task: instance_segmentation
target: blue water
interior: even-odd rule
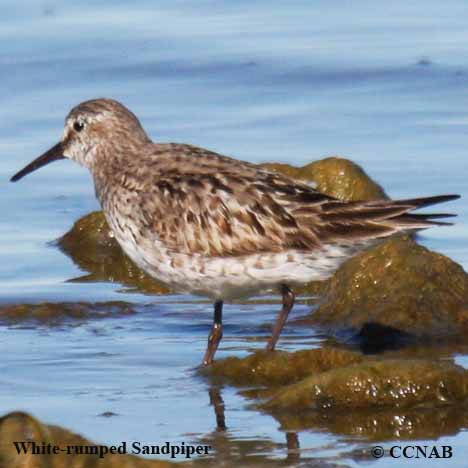
[[[135,112],[154,140],[188,142],[253,162],[280,161],[300,165],[335,153],[356,161],[395,198],[443,193],[461,193],[465,198],[449,205],[460,216],[455,227],[426,231],[421,242],[468,268],[467,156],[468,140],[468,3],[464,1],[400,1],[388,2],[314,1],[204,1],[64,2],[23,0],[0,3],[0,243],[0,303],[123,299],[142,309],[136,316],[58,329],[17,329],[3,327],[0,348],[9,351],[1,366],[0,402],[4,412],[22,408],[51,423],[63,425],[101,443],[109,443],[130,438],[184,440],[214,431],[214,421],[207,394],[207,384],[189,372],[201,356],[211,317],[210,306],[191,298],[157,297],[152,314],[143,305],[154,301],[145,295],[121,293],[121,285],[110,283],[82,284],[65,281],[84,274],[50,242],[66,232],[77,218],[97,208],[89,174],[69,161],[58,162],[13,185],[7,179],[21,167],[60,139],[65,113],[81,100],[103,96],[117,98]],[[252,306],[232,305],[226,312],[226,333],[219,357],[261,347],[277,305]],[[232,439],[268,440],[280,445],[285,439],[274,420],[246,408],[246,402],[232,389],[224,392]],[[312,431],[302,434],[301,447],[307,456],[336,457],[350,466],[357,462],[347,455],[354,447],[352,442],[342,442],[339,435]],[[281,345],[288,350],[316,344],[316,338],[288,329]],[[467,438],[461,430],[447,439],[457,449],[453,467],[466,456]],[[95,417],[104,411],[114,411],[121,416],[109,419]],[[284,447],[279,446],[267,456],[284,457]],[[392,466],[392,460],[379,460],[379,466]],[[295,314],[307,313],[307,306],[299,306]],[[422,466],[421,461],[411,460],[412,466]]]

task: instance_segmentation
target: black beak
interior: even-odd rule
[[[15,182],[19,180],[28,174],[51,162],[65,158],[63,155],[62,143],[60,142],[34,160],[13,176],[10,180],[11,182]]]

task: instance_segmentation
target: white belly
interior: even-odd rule
[[[343,248],[331,247],[315,252],[304,252],[291,250],[280,253],[263,253],[244,256],[220,257],[206,257],[200,254],[191,255],[170,251],[160,242],[154,239],[150,240],[141,239],[136,243],[126,228],[124,233],[118,229],[114,231],[116,239],[132,261],[148,274],[157,280],[164,283],[177,292],[206,296],[216,300],[230,300],[264,293],[277,289],[282,283],[292,286],[326,278],[350,255]]]

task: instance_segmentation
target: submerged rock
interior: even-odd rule
[[[431,251],[417,244],[412,239],[403,236],[390,239],[379,245],[347,261],[335,274],[329,282],[323,303],[311,315],[307,322],[334,330],[349,328],[364,335],[377,336],[376,330],[384,337],[387,331],[405,336],[434,338],[463,334],[468,330],[468,276],[462,267],[443,255]]]
[[[282,173],[292,178],[314,183],[317,190],[326,194],[342,200],[351,201],[362,201],[382,199],[388,198],[381,186],[371,179],[360,166],[347,159],[336,157],[331,157],[319,160],[299,168],[286,164],[270,163],[262,164],[262,167]]]
[[[274,386],[291,384],[307,377],[327,370],[344,366],[361,361],[363,357],[358,353],[329,347],[317,349],[297,351],[292,353],[278,351],[274,352],[262,351],[257,352],[244,358],[231,357],[214,362],[211,366],[201,369],[202,374],[237,385],[251,385]]]
[[[0,305],[0,323],[8,325],[29,322],[40,325],[57,326],[69,320],[76,321],[80,321],[110,317],[126,316],[135,313],[131,304],[120,301],[110,301],[112,302],[90,303],[83,302],[69,303],[50,303],[46,302],[37,304],[22,304]]]
[[[103,281],[117,282],[140,291],[155,294],[169,294],[170,292],[168,288],[147,275],[132,262],[123,252],[121,248],[113,237],[102,212],[98,211],[89,214],[79,219],[65,235],[58,239],[57,243],[61,250],[73,260],[78,267],[90,273],[89,275],[73,280],[82,282]]]
[[[461,367],[451,363],[426,360],[369,360],[360,363],[327,371],[307,378],[297,383],[281,389],[271,398],[259,406],[266,411],[280,411],[298,412],[306,410],[328,410],[378,408],[392,407],[396,408],[433,407],[454,404],[465,404],[468,396],[468,372]]]

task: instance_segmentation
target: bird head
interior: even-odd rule
[[[66,118],[62,139],[55,145],[15,174],[10,180],[15,182],[30,173],[54,161],[62,159],[71,159],[93,171],[98,155],[114,153],[131,146],[136,147],[149,141],[149,140],[138,119],[131,111],[115,100],[101,98],[83,102],[72,109]]]

